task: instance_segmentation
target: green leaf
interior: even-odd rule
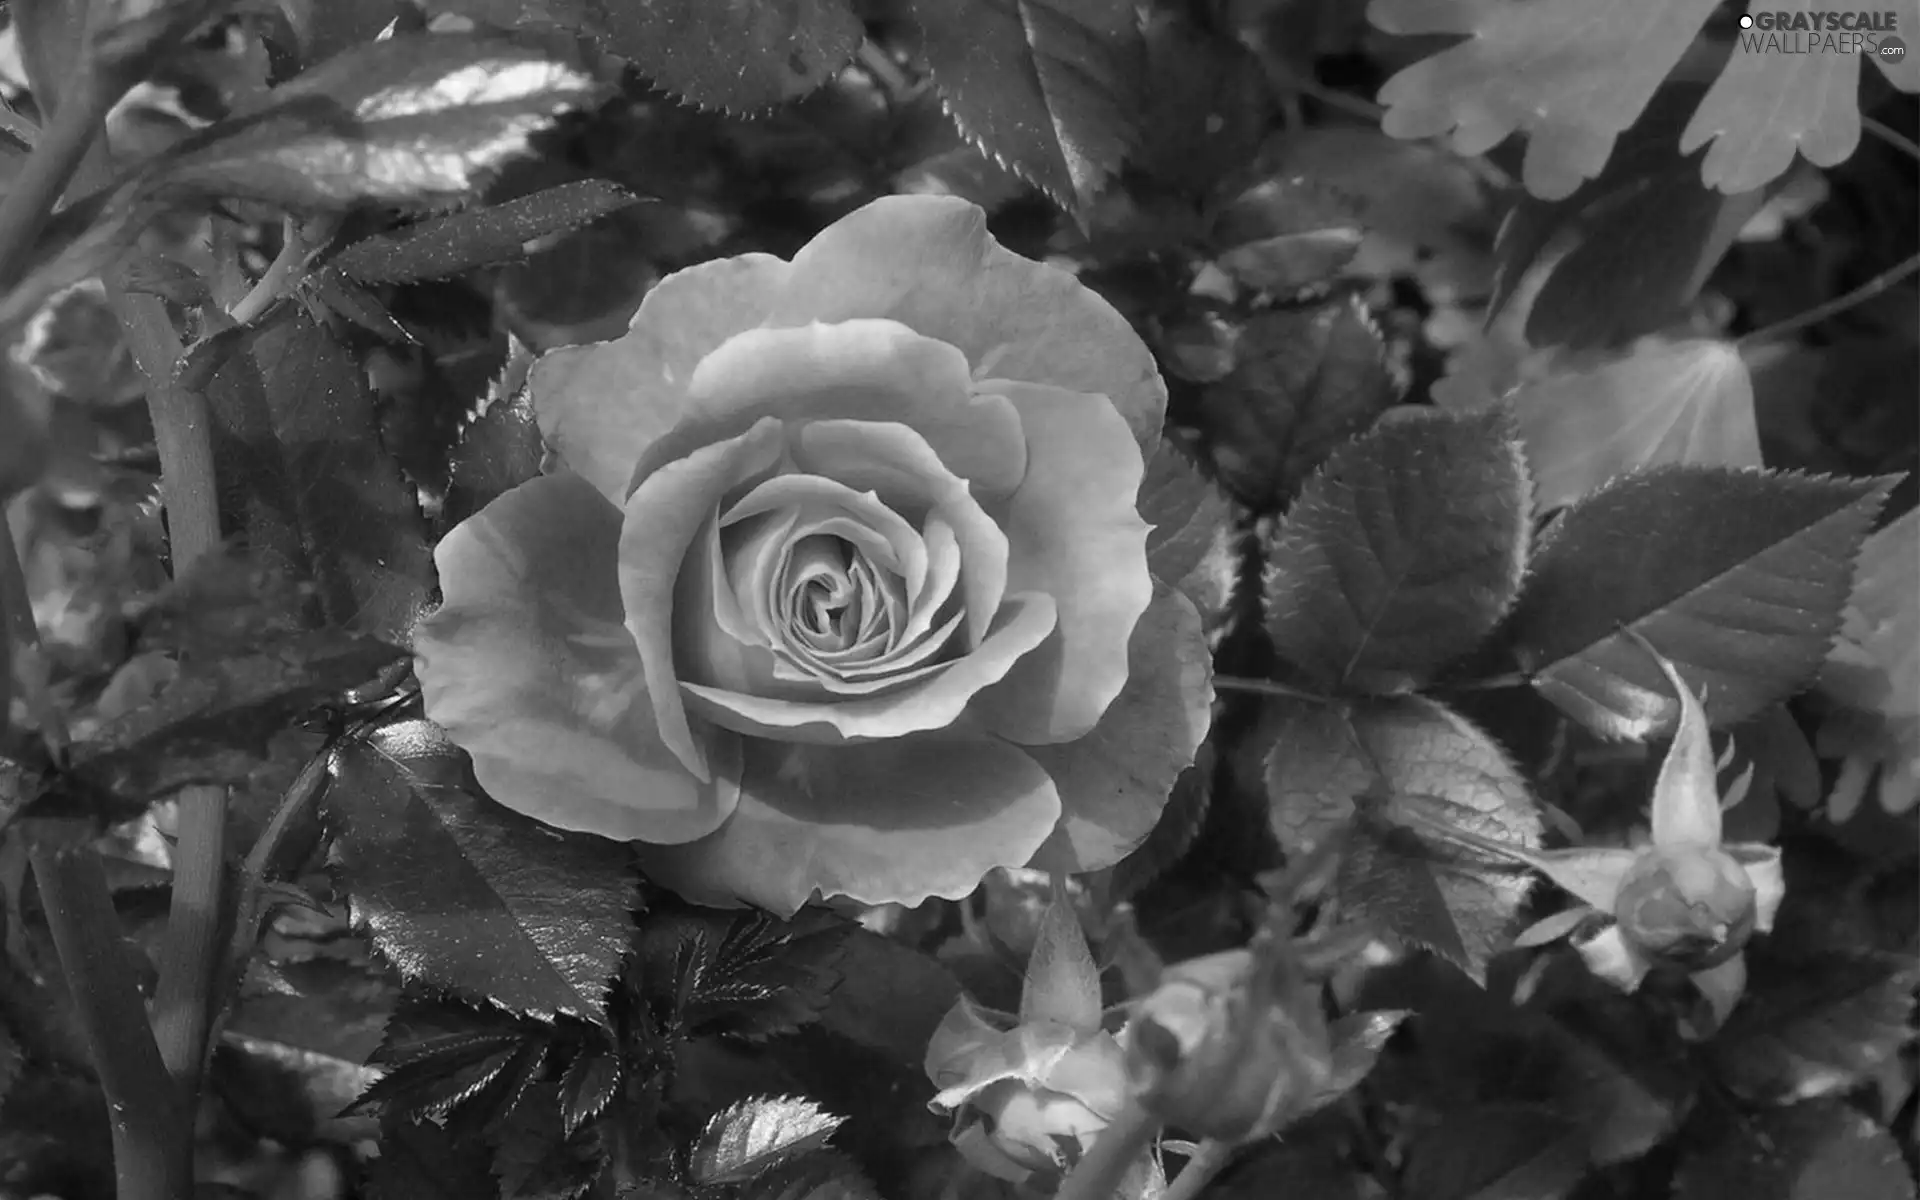
[[[1399,72],[1380,90],[1379,99],[1388,108],[1382,127],[1396,138],[1419,139],[1451,133],[1454,149],[1467,156],[1483,154],[1518,131],[1529,135],[1522,176],[1528,191],[1547,200],[1564,198],[1602,171],[1617,138],[1634,123],[1716,6],[1716,0],[1616,0],[1599,20],[1588,0],[1538,0],[1525,4],[1437,4],[1429,0],[1374,0],[1367,12],[1374,25],[1391,34],[1467,34],[1467,39]]]
[[[1642,467],[1671,464],[1758,468],[1762,463],[1752,384],[1745,364],[1734,344],[1717,339],[1693,338],[1674,340],[1650,337],[1618,350],[1581,358],[1521,385],[1509,399],[1535,484],[1535,502],[1543,511],[1570,504],[1617,476]]]
[[[244,531],[251,548],[318,586],[321,610],[335,623],[399,641],[410,628],[434,576],[418,502],[381,440],[376,401],[361,365],[348,349],[297,307],[286,307],[263,324],[219,335],[189,349],[176,372],[176,386],[197,388],[206,396],[212,422],[223,526]]]
[[[490,383],[476,415],[467,423],[451,453],[447,494],[440,520],[445,529],[474,514],[507,491],[540,475],[546,449],[525,383],[534,355],[516,338],[510,338],[507,359],[499,375]]]
[[[1350,713],[1296,702],[1272,702],[1259,734],[1272,738],[1266,761],[1266,779],[1274,834],[1290,853],[1306,853],[1348,827],[1352,836],[1335,882],[1336,903],[1343,912],[1374,922],[1382,934],[1434,950],[1479,979],[1492,955],[1504,948],[1506,932],[1531,883],[1498,858],[1451,842],[1441,845],[1406,828],[1456,827],[1481,838],[1526,849],[1537,848],[1543,824],[1526,783],[1497,744],[1459,715],[1424,697],[1357,704]]]
[[[483,1154],[478,1156],[439,1125],[426,1121],[392,1124],[383,1131],[379,1154],[369,1166],[365,1189],[369,1200],[471,1200],[498,1195],[498,1184]]]
[[[1134,98],[1146,57],[1135,5],[1129,0],[912,0],[911,12],[922,33],[923,52],[945,106],[962,135],[1007,168],[1040,187],[1065,208],[1081,213],[1135,143],[1138,119]]]
[[[1526,314],[1525,336],[1532,347],[1602,348],[1615,346],[1672,325],[1684,312],[1766,196],[1760,189],[1731,197],[1706,187],[1700,181],[1697,162],[1674,149],[1679,132],[1703,91],[1695,85],[1675,84],[1662,88],[1617,146],[1600,175],[1563,200],[1549,201],[1522,195],[1501,224],[1496,245],[1499,261],[1490,313],[1498,315],[1552,244],[1572,240],[1572,245],[1550,263]]]
[[[807,1098],[763,1096],[736,1102],[714,1116],[707,1124],[692,1151],[689,1171],[694,1181],[701,1185],[748,1183],[792,1159],[820,1148],[845,1119],[825,1112]]]
[[[569,1136],[560,1125],[557,1084],[539,1083],[530,1088],[526,1103],[517,1108],[500,1132],[493,1158],[494,1170],[499,1179],[501,1200],[582,1200],[605,1171],[610,1157],[596,1127],[590,1125]]]
[[[819,1022],[823,1030],[872,1049],[892,1062],[907,1066],[919,1074],[929,1038],[960,996],[960,986],[948,969],[936,960],[904,944],[860,927],[848,931],[837,966],[843,981],[834,989]]]
[[[1851,1092],[1911,1041],[1915,986],[1920,983],[1920,966],[1895,957],[1833,952],[1787,956],[1763,942],[1747,951],[1748,983],[1745,997],[1709,1046],[1719,1078],[1739,1095],[1764,1103],[1790,1103]]]
[[[288,21],[300,62],[311,64],[320,63],[351,47],[371,41],[403,15],[404,0],[274,0]]]
[[[332,210],[367,202],[414,208],[450,205],[466,198],[512,159],[528,153],[529,139],[563,115],[596,104],[607,90],[580,68],[529,46],[465,35],[399,36],[353,47],[275,90],[262,111],[216,124],[158,158],[145,175],[149,190],[205,196],[226,203],[250,199],[298,210]]]
[[[842,978],[838,963],[855,925],[825,910],[805,910],[790,922],[760,912],[734,913],[708,909],[651,911],[641,923],[639,985],[645,995],[667,1006],[672,1024],[667,1031],[684,1037],[727,1036],[757,1041],[793,1031],[818,1019]]]
[[[1676,665],[1716,727],[1736,723],[1803,687],[1815,674],[1840,623],[1856,553],[1888,491],[1889,481],[1825,478],[1785,472],[1669,466],[1618,477],[1567,510],[1540,541],[1508,627],[1515,656],[1542,695],[1602,736],[1647,738],[1671,729],[1678,712],[1655,663],[1624,635],[1630,628]]]
[[[1280,654],[1321,686],[1357,693],[1400,693],[1428,683],[1443,666],[1474,651],[1501,619],[1519,589],[1530,528],[1527,474],[1504,414],[1456,415],[1412,410],[1334,453],[1288,511],[1267,553],[1265,575],[1266,627]]]
[[[425,219],[394,232],[375,234],[348,246],[330,264],[359,283],[371,285],[445,278],[482,266],[522,258],[528,243],[567,232],[639,202],[639,198],[613,184],[595,179],[564,184],[496,205]]]
[[[1378,328],[1358,300],[1348,299],[1306,309],[1269,311],[1252,317],[1237,337],[1231,371],[1201,394],[1200,415],[1215,469],[1231,494],[1262,513],[1283,507],[1335,447],[1365,430],[1398,399],[1399,389],[1387,365],[1386,348]]]
[[[1701,1138],[1680,1163],[1674,1177],[1674,1200],[1717,1200],[1735,1196],[1750,1200],[1914,1200],[1917,1191],[1894,1138],[1855,1109],[1831,1099],[1758,1113],[1710,1113]]]
[[[332,839],[329,863],[336,881],[350,897],[353,921],[404,975],[465,998],[545,1020],[564,1014],[599,1024],[605,1020],[604,1002],[629,940],[637,884],[624,845],[543,826],[482,798],[464,756],[429,722],[412,719],[340,746],[324,801]]]
[[[1572,1121],[1545,1106],[1519,1103],[1481,1105],[1445,1113],[1437,1124],[1418,1135],[1408,1149],[1404,1194],[1407,1200],[1556,1200],[1569,1194],[1588,1169],[1582,1133]]]
[[[564,1133],[570,1137],[587,1123],[597,1117],[612,1103],[622,1082],[623,1070],[621,1058],[596,1042],[590,1042],[569,1062],[560,1079],[558,1100]]]

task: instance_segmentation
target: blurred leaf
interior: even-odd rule
[[[379,1075],[365,1064],[379,1045],[395,998],[393,986],[361,965],[321,960],[298,965],[306,991],[242,994],[225,1023],[211,1063],[210,1087],[249,1129],[286,1144],[304,1144],[318,1139],[347,1144],[372,1134],[372,1121],[354,1118],[346,1112]]]
[[[1762,463],[1752,386],[1745,363],[1734,344],[1716,339],[1671,340],[1649,337],[1522,384],[1509,398],[1536,487],[1535,502],[1542,511],[1572,503],[1614,477],[1642,467],[1671,464],[1758,468]]]
[[[379,1155],[369,1164],[366,1185],[367,1200],[470,1200],[497,1195],[499,1186],[484,1156],[477,1156],[438,1124],[424,1121],[389,1124],[382,1132]]]
[[[1112,869],[1111,894],[1116,900],[1128,900],[1171,869],[1193,846],[1204,827],[1211,807],[1215,757],[1211,743],[1203,743],[1194,763],[1176,781],[1166,806],[1146,840]]]
[[[1026,969],[1018,1017],[1023,1026],[1051,1022],[1089,1033],[1099,1028],[1103,1010],[1100,976],[1078,914],[1065,889],[1062,875],[1054,875],[1053,893],[1042,914]]]
[[[1128,160],[1163,186],[1196,198],[1205,196],[1254,156],[1272,113],[1273,98],[1254,55],[1239,43],[1210,33],[1176,8],[1155,7],[1147,11],[1143,35],[1146,65],[1141,103],[1138,146]]]
[[[1334,452],[1288,510],[1267,550],[1264,578],[1266,627],[1279,653],[1320,687],[1352,693],[1398,693],[1424,685],[1447,663],[1471,653],[1496,626],[1517,594],[1526,560],[1531,518],[1526,468],[1504,413],[1453,415],[1426,410],[1413,410]]]
[[[820,1148],[845,1119],[825,1112],[806,1098],[763,1096],[737,1102],[714,1116],[707,1124],[692,1151],[689,1169],[694,1182],[703,1185],[747,1183],[795,1157]]]
[[[855,924],[825,910],[805,910],[790,922],[760,912],[734,913],[705,909],[651,911],[641,922],[638,945],[640,985],[644,994],[670,1007],[670,1032],[683,1037],[730,1036],[759,1042],[818,1020],[842,977],[838,964]]]
[[[344,208],[363,202],[415,208],[450,205],[466,198],[509,161],[528,152],[529,139],[565,114],[596,104],[606,89],[581,69],[530,46],[463,34],[401,36],[355,46],[275,90],[266,109],[211,126],[152,163],[146,176],[151,189],[205,196],[226,203],[251,199],[298,210]]]
[[[554,830],[481,798],[464,756],[430,722],[415,720],[391,725],[369,738],[340,745],[324,803],[332,838],[330,864],[338,885],[350,896],[353,921],[405,976],[472,1000],[544,1020],[561,1014],[603,1023],[606,994],[630,939],[637,884],[625,846],[588,835]]]
[[[394,232],[372,235],[344,249],[330,264],[358,282],[370,285],[449,277],[477,267],[523,257],[527,243],[570,231],[640,201],[638,197],[602,180],[593,179],[564,184],[500,204],[425,219]]]
[[[1334,902],[1341,912],[1373,923],[1381,934],[1431,949],[1480,979],[1491,956],[1505,947],[1505,934],[1531,882],[1498,860],[1452,843],[1437,844],[1405,827],[1457,826],[1469,834],[1530,849],[1538,846],[1542,822],[1527,784],[1493,740],[1452,711],[1423,697],[1357,704],[1350,712],[1296,702],[1271,702],[1260,735],[1271,738],[1265,773],[1274,833],[1290,854],[1309,852],[1346,828],[1351,835],[1336,881]]]
[[[1354,205],[1313,178],[1291,175],[1269,178],[1239,194],[1216,211],[1208,240],[1217,249],[1216,264],[1243,286],[1289,300],[1310,289],[1323,287],[1336,277],[1359,250],[1365,234],[1354,218]]]
[[[1913,1038],[1914,988],[1920,984],[1920,965],[1899,958],[1834,952],[1784,958],[1770,942],[1752,948],[1747,955],[1749,974],[1746,995],[1710,1045],[1719,1078],[1741,1096],[1765,1103],[1792,1103],[1852,1091]]]
[[[931,1035],[960,996],[960,987],[950,972],[936,960],[904,944],[860,928],[848,931],[836,966],[843,979],[834,989],[820,1019],[822,1029],[877,1051],[891,1061],[919,1070]]]
[[[581,1200],[605,1171],[610,1158],[596,1128],[590,1125],[569,1136],[561,1127],[556,1084],[539,1082],[528,1089],[527,1101],[514,1110],[498,1138],[493,1162],[502,1200]]]
[[[1679,669],[1717,727],[1739,722],[1805,685],[1814,675],[1837,628],[1851,578],[1853,558],[1890,486],[1889,481],[1816,477],[1786,472],[1667,466],[1621,476],[1568,509],[1540,540],[1508,626],[1516,657],[1542,695],[1602,736],[1648,738],[1670,729],[1678,711],[1649,657],[1624,634],[1623,626],[1641,635]]]
[[[4,1106],[7,1096],[20,1076],[24,1060],[22,1049],[4,1024],[0,1024],[0,1107]]]
[[[402,16],[404,0],[272,0],[286,16],[297,43],[299,61],[309,65],[318,64],[351,47],[370,42],[383,30]]]
[[[1522,177],[1528,192],[1548,200],[1562,199],[1602,171],[1617,138],[1636,121],[1662,81],[1671,73],[1717,3],[1713,0],[1617,0],[1599,21],[1587,0],[1540,0],[1526,4],[1434,3],[1430,0],[1374,0],[1367,12],[1374,25],[1390,34],[1465,34],[1467,38],[1397,73],[1381,88],[1379,99],[1388,109],[1381,126],[1394,138],[1419,139],[1451,133],[1454,150],[1467,157],[1484,154],[1516,132],[1528,134]]]
[[[1270,1200],[1277,1196],[1291,1200],[1369,1200],[1377,1194],[1373,1180],[1352,1168],[1330,1139],[1289,1137],[1284,1140],[1268,1139],[1239,1156],[1202,1193],[1210,1200]]]
[[[1130,0],[911,0],[910,9],[921,31],[923,52],[946,108],[963,135],[1003,165],[1037,185],[1063,207],[1081,213],[1137,140],[1137,92],[1146,57],[1135,6]]]
[[[1569,1194],[1587,1171],[1581,1132],[1573,1122],[1543,1106],[1520,1104],[1491,1104],[1444,1113],[1438,1124],[1418,1135],[1409,1148],[1404,1187],[1406,1200],[1556,1200]]]
[[[1861,1113],[1837,1101],[1818,1101],[1780,1110],[1751,1113],[1710,1112],[1702,1123],[1704,1136],[1683,1158],[1675,1174],[1674,1200],[1719,1200],[1733,1196],[1748,1200],[1912,1200],[1917,1192],[1895,1139]]]
[[[881,1200],[879,1193],[867,1179],[854,1161],[839,1152],[828,1150],[783,1163],[742,1190],[742,1200]]]
[[[405,637],[433,579],[431,559],[416,498],[380,438],[375,398],[353,353],[296,306],[287,306],[260,325],[231,331],[195,345],[181,360],[174,385],[202,390],[211,412],[223,526],[244,531],[251,548],[317,584],[320,607],[333,622],[399,641]]]
[[[1357,1087],[1373,1069],[1386,1045],[1411,1013],[1407,1009],[1351,1013],[1328,1024],[1329,1040],[1332,1049],[1331,1072],[1319,1096],[1315,1097],[1312,1107],[1324,1106]]]
[[[1230,374],[1203,390],[1199,414],[1216,471],[1232,495],[1258,512],[1283,508],[1333,449],[1366,429],[1398,399],[1399,388],[1388,369],[1382,335],[1358,300],[1331,301],[1310,309],[1270,311],[1252,317],[1238,337]]]
[[[1866,539],[1858,558],[1853,586],[1839,635],[1819,676],[1820,691],[1847,708],[1828,715],[1818,734],[1821,753],[1847,759],[1831,805],[1832,820],[1844,821],[1843,800],[1857,800],[1875,766],[1879,767],[1881,806],[1891,813],[1908,812],[1920,798],[1920,510],[1911,510]]]

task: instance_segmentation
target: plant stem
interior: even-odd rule
[[[236,890],[235,919],[227,951],[228,972],[238,972],[251,952],[259,932],[260,902],[274,858],[290,829],[304,814],[321,791],[332,755],[330,748],[313,757],[300,772],[243,861]]]
[[[1856,306],[1888,290],[1920,271],[1920,255],[1916,255],[1877,275],[1860,286],[1797,315],[1745,335],[1738,340],[1738,347],[1750,348],[1761,343],[1782,338],[1818,324],[1848,309]]]
[[[229,310],[229,315],[236,325],[246,325],[262,316],[285,295],[289,280],[305,261],[306,249],[297,221],[290,216],[283,220],[283,241],[280,250],[261,277],[248,293]]]
[[[1915,160],[1920,162],[1920,144],[1909,138],[1877,119],[1863,115],[1861,121],[1863,129]]]
[[[1067,1176],[1055,1196],[1055,1200],[1115,1200],[1127,1174],[1152,1146],[1161,1126],[1161,1121],[1148,1112],[1138,1099],[1130,1099],[1114,1120],[1097,1137],[1085,1155]]]
[[[5,504],[0,502],[0,643],[4,643],[5,655],[0,661],[0,700],[7,700],[15,677],[13,657],[17,650],[38,651],[41,641],[17,544],[5,515]],[[44,676],[35,671],[27,679],[22,698],[37,725],[44,744],[57,761],[62,761],[70,740],[63,713],[48,697]],[[8,710],[0,707],[0,720]]]
[[[1237,691],[1297,700],[1324,705],[1332,702],[1331,698],[1274,681],[1229,675],[1215,675],[1214,680],[1215,688],[1225,691]]]
[[[56,848],[36,844],[30,852],[37,887],[82,1031],[107,1103],[113,1139],[118,1200],[188,1200],[192,1193],[191,1122],[182,1120],[181,1105],[154,1041],[128,959],[104,871],[95,852],[86,847]]]
[[[102,128],[106,116],[118,97],[85,77],[55,112],[51,122],[42,132],[18,177],[0,203],[0,288],[14,285],[33,249],[35,241]]]
[[[1202,1141],[1194,1154],[1162,1194],[1159,1200],[1193,1200],[1232,1159],[1237,1149],[1232,1143],[1210,1138]]]

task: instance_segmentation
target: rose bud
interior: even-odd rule
[[[1719,965],[1740,952],[1755,929],[1757,912],[1756,891],[1745,869],[1724,850],[1707,844],[1648,848],[1630,868],[1621,882],[1615,913],[1623,936],[1649,955],[1694,972]]]

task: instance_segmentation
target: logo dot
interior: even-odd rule
[[[1903,60],[1906,54],[1907,47],[1903,40],[1897,36],[1890,35],[1881,40],[1877,53],[1884,62],[1897,63]]]
[[[1745,29],[1749,29],[1753,27],[1754,23],[1754,18],[1750,15],[1743,14],[1738,21],[1740,28]]]

